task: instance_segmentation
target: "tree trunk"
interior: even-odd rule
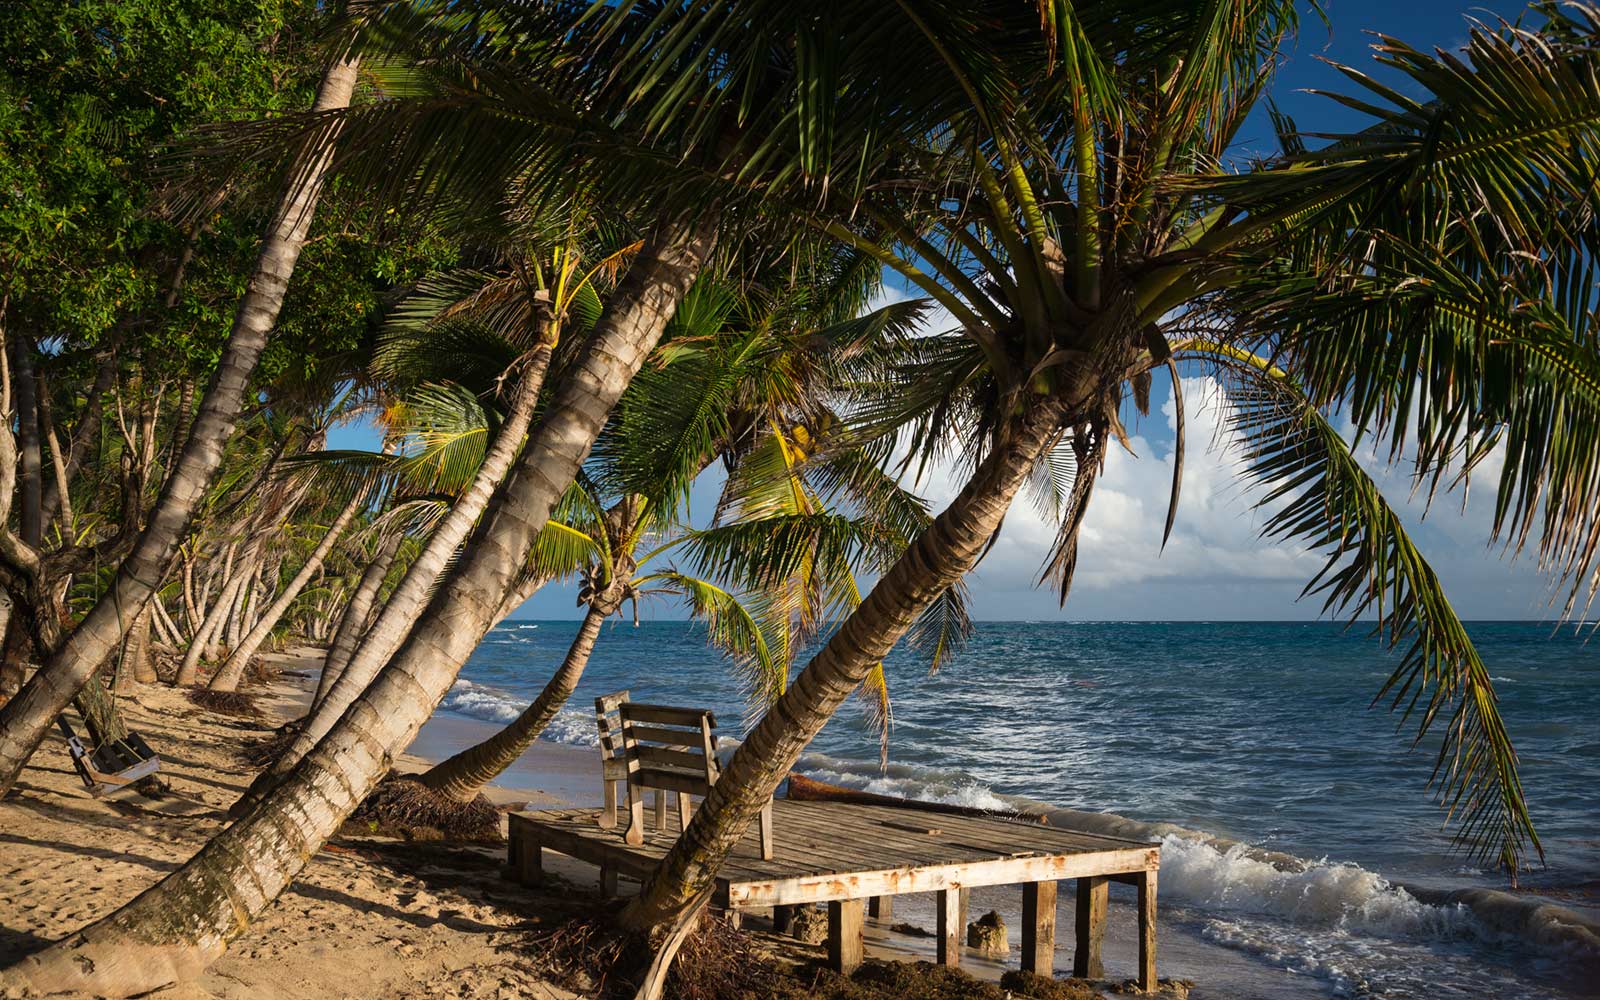
[[[360,509],[365,499],[364,491],[353,497],[339,513],[309,557],[289,583],[259,616],[254,625],[218,671],[209,684],[210,690],[229,691],[236,690],[248,663],[290,606],[317,572]]]
[[[118,911],[7,970],[7,983],[44,993],[74,991],[121,996],[146,992],[200,972],[276,898],[380,779],[440,701],[490,625],[500,597],[513,584],[552,508],[571,484],[622,391],[646,359],[711,248],[714,239],[709,218],[699,232],[655,237],[633,262],[577,362],[566,377],[482,526],[396,655],[299,767],[251,812],[228,827],[178,870]]]
[[[365,630],[372,608],[405,537],[403,532],[397,530],[390,533],[382,540],[374,557],[365,569],[356,589],[346,604],[327,654],[310,710],[314,712],[326,699],[333,686],[348,664]]]
[[[309,714],[293,742],[274,763],[259,774],[232,810],[236,815],[293,769],[339,719],[401,645],[426,604],[438,578],[467,537],[518,454],[534,413],[551,352],[547,344],[518,381],[507,417],[466,492],[457,498],[445,520],[437,527],[400,582],[315,711]]]
[[[38,409],[37,382],[34,376],[32,348],[28,338],[20,335],[9,339],[12,350],[12,374],[18,458],[17,491],[19,495],[19,536],[25,544],[37,548],[41,543],[43,532],[42,509],[43,491],[42,456]],[[40,609],[40,613],[47,613],[49,609]]]
[[[58,715],[114,651],[130,623],[129,611],[141,606],[164,578],[173,553],[185,538],[192,515],[211,487],[244,400],[247,383],[279,313],[332,157],[331,143],[339,126],[332,122],[294,166],[237,312],[230,335],[187,440],[140,537],[103,596],[58,648],[42,651],[45,660],[20,693],[0,709],[0,796],[9,790]],[[324,73],[313,108],[320,111],[348,106],[356,82],[357,59],[336,60]]]
[[[604,622],[616,608],[617,601],[597,601],[592,603],[561,665],[531,705],[507,726],[479,744],[465,749],[431,768],[416,780],[458,801],[467,802],[475,798],[483,787],[516,762],[538,737],[573,693],[581,677]]]
[[[200,664],[209,646],[213,644],[215,635],[221,632],[238,588],[244,584],[241,575],[225,583],[221,592],[209,610],[199,629],[192,638],[174,681],[175,685],[180,687],[193,685],[196,681]]]
[[[624,924],[640,931],[671,925],[709,884],[725,857],[815,735],[936,597],[958,582],[976,562],[1001,523],[1012,498],[1057,432],[1065,408],[1053,399],[1030,401],[1025,415],[1014,422],[1010,432],[983,461],[957,497],[908,548],[744,739],[692,820],[623,915]]]
[[[236,590],[226,618],[226,624],[222,632],[222,638],[226,649],[230,651],[237,647],[242,636],[244,619],[249,605],[254,595],[263,560],[257,559],[241,563],[239,569],[240,587]]]
[[[13,628],[13,601],[8,593],[0,588],[0,703],[8,699],[22,687],[26,674],[26,666],[24,658],[20,651],[22,647],[13,645],[25,637],[25,629],[18,624]]]

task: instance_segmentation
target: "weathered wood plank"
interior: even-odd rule
[[[1057,905],[1057,882],[1050,880],[1023,884],[1021,961],[1023,970],[1045,977],[1053,976]]]
[[[630,728],[636,740],[661,744],[674,747],[699,747],[701,743],[701,734],[698,728],[692,729],[669,729],[637,724],[631,724]],[[693,766],[700,766],[698,758]]]
[[[831,900],[828,905],[828,956],[830,967],[842,974],[848,975],[862,964],[864,952],[862,906],[860,899]]]
[[[1157,934],[1157,872],[1148,869],[1143,874],[1138,889],[1139,960],[1138,980],[1140,989],[1146,992],[1154,992],[1157,987],[1156,958]]]
[[[964,926],[961,917],[960,889],[952,888],[938,891],[936,895],[936,962],[941,965],[953,967],[960,965],[961,942]]]
[[[1103,978],[1104,971],[1101,953],[1109,898],[1109,883],[1104,877],[1079,877],[1076,893],[1074,976],[1081,978]]]
[[[1037,881],[1105,875],[1114,872],[1140,870],[1147,867],[1147,850],[1127,850],[1083,854],[994,860],[876,871],[841,872],[777,879],[730,883],[730,898],[735,906],[748,907],[818,902],[833,898],[862,897],[936,891],[962,885],[977,886],[1016,884]]]
[[[653,746],[640,745],[636,748],[635,755],[640,761],[684,769],[699,776],[703,770],[705,758],[701,754]]]
[[[714,715],[710,710],[633,702],[626,702],[620,708],[623,719],[629,721],[661,724],[672,726],[700,727],[703,719],[708,720],[714,728],[716,724]]]

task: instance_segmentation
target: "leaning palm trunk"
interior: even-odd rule
[[[552,349],[544,344],[518,383],[508,415],[467,490],[453,506],[385,604],[379,616],[321,702],[309,716],[293,742],[271,766],[260,773],[230,811],[237,816],[296,767],[305,756],[334,725],[400,647],[425,606],[437,580],[479,518],[519,452],[534,413]]]
[[[374,557],[365,569],[356,589],[347,602],[329,647],[311,706],[313,711],[320,707],[350,660],[364,631],[373,605],[404,538],[404,534],[396,529],[382,540]]]
[[[710,249],[713,238],[705,229],[654,239],[634,262],[573,370],[567,375],[483,525],[393,659],[300,765],[251,811],[212,840],[185,865],[115,913],[6,970],[6,984],[45,993],[73,991],[120,996],[146,992],[200,972],[270,904],[389,769],[391,757],[405,747],[448,690],[460,668],[492,624],[502,595],[514,584],[549,513],[572,482],[620,394],[648,356]]]
[[[1010,435],[1000,440],[956,498],[908,548],[775,703],[737,749],[700,809],[622,917],[626,924],[641,931],[671,925],[711,882],[719,866],[814,736],[931,603],[969,572],[998,529],[1013,496],[1058,432],[1065,407],[1053,398],[1031,404],[1025,417],[1013,422]]]
[[[43,650],[44,662],[18,695],[0,709],[0,796],[8,791],[56,718],[114,651],[137,613],[165,577],[170,560],[186,536],[193,512],[209,491],[244,400],[246,387],[281,308],[331,160],[327,132],[294,169],[274,215],[222,355],[182,451],[134,549],[122,563],[113,582],[83,620],[55,649]],[[355,85],[358,62],[353,58],[332,62],[320,83],[313,110],[323,111],[348,106]]]
[[[248,663],[290,606],[317,572],[360,509],[365,495],[358,492],[339,513],[309,557],[272,603],[259,616],[253,626],[217,672],[208,686],[212,690],[235,691]]]
[[[193,637],[182,661],[174,683],[180,687],[193,685],[197,679],[200,664],[207,650],[222,632],[239,588],[245,585],[245,576],[241,574],[226,582],[203,620],[200,628]]]
[[[615,609],[617,601],[594,601],[590,607],[561,665],[536,698],[515,720],[486,740],[462,751],[431,768],[417,779],[423,784],[455,800],[465,802],[474,799],[483,787],[517,761],[539,736],[571,696],[581,677],[604,622]]]

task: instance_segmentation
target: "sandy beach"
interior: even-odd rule
[[[347,831],[320,851],[280,901],[199,978],[157,994],[181,1000],[352,1000],[435,997],[555,1000],[579,995],[552,982],[528,947],[528,937],[598,900],[596,871],[584,864],[547,854],[546,873],[556,876],[542,892],[503,879],[503,848],[408,842]],[[159,750],[164,789],[157,798],[125,790],[97,799],[84,790],[70,763],[64,739],[54,735],[26,770],[15,791],[0,802],[0,967],[107,914],[176,868],[226,824],[226,811],[255,773],[243,754],[307,704],[320,653],[303,650],[267,656],[284,674],[273,683],[251,688],[265,714],[256,721],[202,711],[183,693],[164,685],[141,685],[120,701],[129,724]],[[598,799],[597,759],[591,750],[541,742],[487,795],[503,807],[588,803]],[[395,771],[412,774],[489,731],[485,724],[442,715],[427,724]],[[932,940],[868,924],[868,956],[897,960],[931,959]],[[820,962],[823,949],[759,933],[765,922],[757,915],[746,927],[793,963]],[[1017,901],[998,891],[974,893],[973,915],[995,906],[1015,925]],[[895,921],[932,926],[932,904],[909,896],[897,906]],[[970,955],[963,968],[979,979],[997,980],[1009,964]],[[1121,965],[1133,943],[1114,933],[1107,941],[1107,962]]]

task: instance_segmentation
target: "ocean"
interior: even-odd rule
[[[1505,876],[1456,851],[1426,784],[1435,758],[1385,706],[1369,707],[1395,661],[1366,631],[1324,623],[982,623],[962,656],[932,675],[910,650],[897,650],[886,664],[894,706],[887,768],[879,768],[878,735],[853,703],[826,727],[797,769],[810,776],[875,792],[990,807],[1037,803],[1161,822],[1306,860],[1299,871],[1284,871],[1249,852],[1179,833],[1165,837],[1160,893],[1164,974],[1200,979],[1201,996],[1564,997],[1600,995],[1548,937],[1457,904],[1433,905],[1427,890],[1508,887]],[[1600,643],[1544,623],[1483,623],[1469,628],[1495,681],[1503,717],[1518,750],[1526,792],[1545,850],[1545,867],[1523,874],[1520,891],[1597,916],[1600,880]],[[735,737],[750,718],[740,682],[693,623],[611,621],[602,634],[578,691],[545,738],[581,746],[595,745],[592,699],[628,687],[636,700],[712,707],[724,732]],[[509,721],[539,690],[576,630],[576,621],[523,621],[496,627],[469,662],[440,711],[490,722]]]

